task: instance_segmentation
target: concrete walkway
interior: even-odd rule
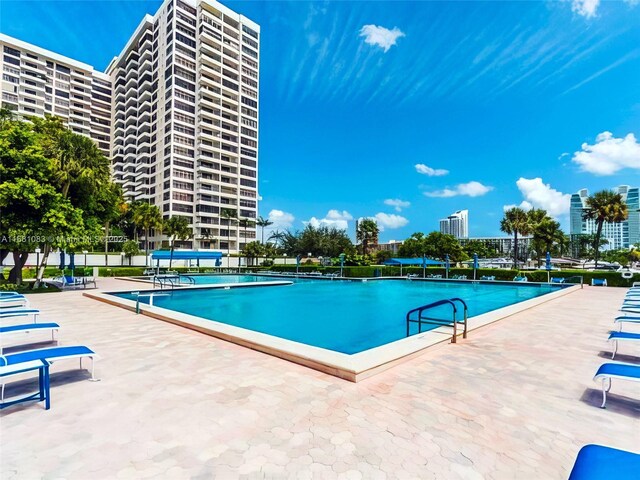
[[[100,354],[96,372],[101,381],[92,384],[72,360],[52,365],[52,408],[48,412],[39,403],[6,409],[0,416],[1,479],[220,478],[312,478],[566,479],[581,445],[596,443],[640,451],[640,389],[637,384],[614,382],[607,410],[598,409],[601,394],[591,377],[608,356],[607,335],[625,290],[587,287],[583,290],[554,300],[475,332],[457,345],[445,345],[356,385],[252,350],[82,297],[82,291],[31,296],[32,305],[46,312],[42,319],[61,323],[61,344],[85,344]],[[640,363],[640,351],[623,344],[619,360]],[[110,279],[99,279],[101,288],[128,288],[132,284]],[[28,380],[7,387],[7,394],[33,386]]]

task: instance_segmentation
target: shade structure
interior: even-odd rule
[[[387,266],[442,266],[443,262],[424,257],[422,258],[393,258],[386,260],[383,264]]]
[[[173,257],[170,250],[159,250],[151,253],[151,258],[154,260],[169,260],[171,257],[175,260],[196,260],[217,259],[221,259],[223,255],[222,252],[214,251],[196,251],[174,250]]]

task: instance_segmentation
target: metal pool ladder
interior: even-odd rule
[[[468,307],[465,301],[460,298],[443,299],[411,310],[406,314],[406,336],[410,336],[410,323],[418,323],[418,333],[421,333],[421,328],[423,324],[428,324],[442,326],[448,326],[453,328],[452,343],[456,343],[458,334],[458,324],[463,324],[463,338],[467,338],[468,324]],[[451,319],[446,319],[431,317],[424,314],[425,312],[444,305],[450,305],[452,309],[452,315]],[[463,308],[463,318],[458,320],[457,315],[459,308],[456,303],[461,304]]]

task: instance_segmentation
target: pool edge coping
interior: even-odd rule
[[[264,333],[159,307],[140,304],[138,313],[202,333],[320,371],[324,373],[354,382],[363,380],[425,353],[426,349],[441,344],[450,342],[452,336],[449,328],[441,327],[392,342],[354,354],[347,354],[305,344]],[[482,314],[468,318],[468,331],[470,332],[557,298],[577,291],[580,287],[577,285],[563,288]],[[131,288],[123,291],[100,291],[84,292],[83,296],[135,312],[137,302],[116,297],[113,293],[131,293]],[[248,284],[219,284],[182,288],[178,290],[193,289],[204,289],[248,288],[264,286],[288,286],[291,282],[272,282],[252,282]],[[162,290],[151,289],[142,291],[162,293]]]

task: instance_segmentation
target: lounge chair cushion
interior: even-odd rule
[[[596,374],[595,377],[603,376],[608,377],[624,377],[631,380],[640,380],[640,366],[638,365],[614,363],[606,363],[601,365]]]
[[[0,326],[0,333],[6,333],[23,331],[27,331],[41,329],[53,329],[60,328],[59,324],[55,323],[29,323],[31,324],[26,324],[7,326]]]
[[[15,353],[10,355],[0,356],[0,366],[11,365],[41,359],[53,361],[58,357],[87,356],[93,355],[96,353],[85,346],[64,346],[62,347],[57,347],[41,349]]]
[[[569,480],[588,480],[604,479],[627,480],[637,479],[640,468],[640,455],[635,453],[598,445],[585,445],[579,452],[576,461],[569,477]]]

